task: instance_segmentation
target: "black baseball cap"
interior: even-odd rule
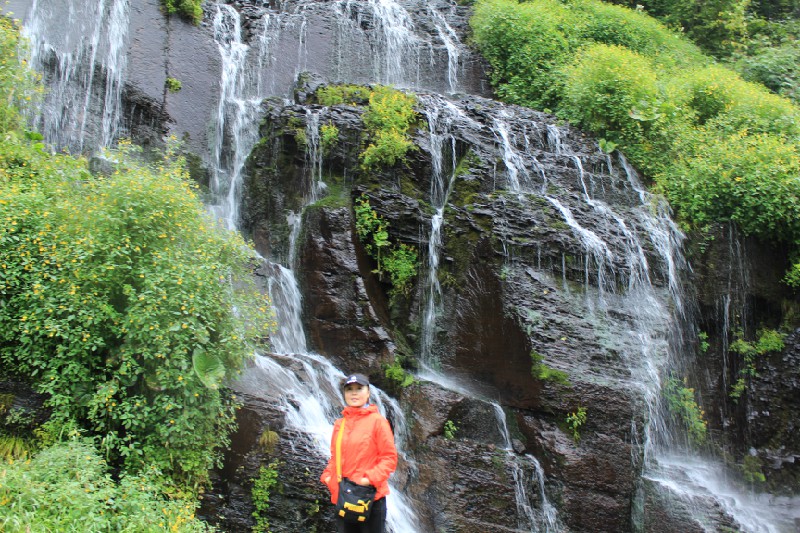
[[[342,386],[343,388],[350,384],[356,383],[363,386],[369,386],[369,380],[365,375],[358,373],[355,374],[352,374],[347,376]]]

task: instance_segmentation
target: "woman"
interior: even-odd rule
[[[397,466],[397,454],[394,442],[394,437],[388,422],[378,411],[376,406],[369,403],[370,391],[368,378],[361,374],[352,374],[346,378],[343,384],[343,394],[346,406],[342,412],[343,417],[335,421],[331,444],[331,458],[320,479],[330,490],[332,503],[336,504],[339,493],[339,475],[337,471],[337,441],[341,427],[344,423],[341,444],[341,476],[363,486],[374,486],[376,491],[369,520],[361,524],[346,523],[340,516],[336,517],[339,533],[384,533],[387,509],[385,496],[389,493],[388,479]]]

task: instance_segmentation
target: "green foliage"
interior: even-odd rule
[[[398,91],[389,87],[377,86],[371,93],[369,99],[369,105],[362,118],[372,141],[368,145],[361,154],[363,169],[374,169],[381,166],[392,166],[404,159],[407,152],[415,147],[409,136],[409,131],[412,125],[416,122],[417,116],[414,106],[417,101],[415,96]]]
[[[203,20],[202,0],[163,0],[165,9],[168,14],[172,14],[176,13],[185,17],[195,24],[199,25]]]
[[[784,281],[800,287],[800,182],[796,180],[800,137],[800,108],[704,57],[697,48],[643,13],[593,0],[533,0],[521,3],[511,0],[478,0],[472,21],[475,42],[492,65],[492,79],[501,97],[516,104],[552,109],[555,113],[602,136],[604,150],[620,149],[637,168],[656,181],[657,189],[668,197],[678,217],[688,225],[698,227],[712,222],[736,222],[749,236],[789,245],[794,262]],[[644,2],[645,8],[658,16],[676,16],[668,21],[681,24],[731,50],[737,48],[745,0]]]
[[[268,301],[255,290],[248,266],[254,255],[237,234],[220,229],[207,215],[172,144],[164,158],[149,165],[135,161],[132,147],[124,144],[108,157],[118,162],[113,176],[98,178],[87,173],[85,161],[46,153],[11,134],[0,141],[0,278],[0,360],[6,369],[30,377],[38,391],[47,394],[55,419],[79,419],[97,439],[107,457],[133,471],[150,462],[188,486],[204,483],[233,426],[235,399],[218,385],[223,375],[234,376],[253,352],[248,340],[263,337],[275,326]]]
[[[565,116],[576,123],[607,137],[621,139],[637,139],[641,134],[641,118],[632,116],[632,111],[639,107],[651,107],[656,100],[657,96],[656,74],[649,60],[630,50],[616,45],[597,44],[586,47],[578,57],[573,65],[567,68],[562,109]]]
[[[332,123],[324,124],[320,127],[320,143],[324,154],[329,154],[338,141],[339,135],[339,130],[336,125]]]
[[[366,104],[369,100],[371,91],[368,87],[353,85],[330,85],[319,88],[315,93],[317,101],[320,105],[327,106],[331,106],[343,104],[352,105],[361,105]]]
[[[702,331],[698,333],[699,347],[701,354],[707,354],[710,344],[708,341],[709,338],[707,333]]]
[[[0,468],[0,530],[12,533],[30,531],[110,531],[127,532],[156,531],[201,532],[211,530],[208,526],[194,516],[196,504],[175,495],[167,496],[168,489],[160,482],[161,474],[153,468],[134,476],[126,475],[115,483],[108,472],[108,465],[88,440],[72,440],[44,450],[28,461],[10,461]]]
[[[721,220],[735,221],[745,233],[755,235],[765,240],[792,241],[800,237],[800,184],[796,179],[800,166],[800,156],[796,146],[772,134],[751,135],[742,133],[720,138],[712,138],[695,148],[695,153],[675,163],[665,189],[671,204],[698,226]]]
[[[395,293],[407,295],[412,287],[412,282],[417,273],[418,263],[418,254],[416,249],[412,246],[400,243],[390,249],[389,253],[385,258],[383,264],[383,268],[389,275],[392,286]]]
[[[457,425],[451,420],[449,419],[444,423],[443,430],[443,435],[446,440],[453,440],[456,436],[458,429]]]
[[[273,461],[266,467],[262,466],[259,470],[259,477],[253,480],[252,499],[255,510],[252,514],[256,521],[256,523],[252,529],[253,533],[264,533],[269,531],[268,513],[270,497],[278,486],[278,468],[280,465],[278,461]]]
[[[415,381],[413,375],[406,372],[398,358],[395,358],[394,362],[390,365],[387,365],[384,372],[386,378],[398,387],[404,388],[412,385]]]
[[[171,77],[167,77],[165,83],[167,90],[174,93],[180,91],[182,87],[182,84],[180,80]]]
[[[694,389],[686,386],[686,379],[682,382],[674,377],[669,377],[662,390],[671,415],[682,423],[686,429],[690,442],[696,445],[701,445],[705,442],[707,435],[707,422],[704,417],[705,413],[696,402]]]
[[[541,380],[555,383],[566,386],[571,386],[567,373],[550,367],[543,362],[543,356],[535,351],[531,351],[530,355],[532,360],[531,373],[534,378]]]
[[[587,419],[587,409],[580,405],[576,411],[568,414],[565,421],[576,443],[580,441],[580,429],[585,423]]]
[[[268,426],[262,433],[258,439],[258,443],[260,447],[265,453],[270,454],[274,453],[276,447],[280,440],[278,433],[272,430]]]
[[[762,462],[757,456],[751,455],[746,455],[743,459],[741,467],[744,479],[749,483],[762,483],[766,482],[766,478],[762,471]]]
[[[372,169],[384,166],[393,166],[399,161],[403,161],[407,152],[415,146],[406,135],[395,130],[380,130],[375,133],[373,140],[364,150],[361,154],[362,166],[367,169]]]
[[[742,332],[736,332],[736,339],[729,348],[731,352],[736,353],[742,356],[742,364],[738,373],[738,377],[732,388],[729,396],[735,400],[738,400],[744,392],[746,384],[746,379],[757,375],[755,365],[756,358],[772,352],[778,352],[784,349],[783,335],[774,330],[768,329],[763,329],[758,331],[758,336],[755,342],[751,342],[745,341],[742,337]]]
[[[416,250],[411,246],[401,243],[394,245],[390,242],[388,230],[390,224],[373,210],[366,195],[361,195],[354,204],[356,231],[368,254],[376,260],[377,266],[375,272],[382,278],[384,273],[389,274],[389,280],[392,285],[392,296],[408,293],[418,268],[418,255]]]
[[[774,92],[791,100],[796,104],[800,103],[800,63],[800,44],[796,40],[792,40],[775,47],[770,46],[759,50],[755,53],[741,58],[737,61],[736,66],[746,80],[762,84]]]
[[[0,5],[0,134],[20,128],[23,123],[19,110],[22,102],[29,102],[41,94],[41,89],[36,83],[36,75],[25,66],[25,61],[20,58],[20,51],[24,49],[25,42],[21,39],[17,23],[4,15]]]

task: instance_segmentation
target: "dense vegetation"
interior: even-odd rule
[[[88,518],[109,524],[95,530],[116,530],[114,515],[138,531],[180,525],[181,530],[195,530],[192,502],[179,504],[174,512],[161,493],[169,487],[172,495],[191,494],[203,487],[234,424],[235,398],[221,383],[237,373],[253,350],[253,343],[267,336],[275,324],[268,300],[254,288],[250,268],[255,255],[237,234],[223,229],[207,215],[172,141],[163,157],[146,163],[129,143],[108,154],[103,175],[89,173],[86,160],[49,152],[38,134],[24,131],[18,105],[37,95],[35,79],[18,60],[19,31],[10,20],[0,16],[0,262],[0,377],[24,381],[45,396],[51,419],[42,426],[5,394],[0,400],[0,445],[12,464],[1,471],[0,529],[16,531],[38,521],[64,531],[61,514],[81,514],[62,502],[85,503]],[[28,464],[13,459],[27,457],[54,444]],[[111,481],[107,468],[122,476],[118,485]],[[26,426],[38,426],[26,436],[18,430]]]
[[[769,242],[786,243],[794,250],[795,261],[785,280],[794,286],[800,285],[800,264],[795,255],[800,248],[800,193],[798,143],[800,136],[800,109],[790,101],[740,77],[737,73],[717,64],[694,45],[644,13],[594,0],[535,0],[521,3],[510,0],[479,0],[472,21],[475,42],[492,65],[492,79],[501,97],[510,102],[553,111],[560,117],[596,133],[607,150],[617,147],[665,194],[681,219],[697,229],[713,221],[734,221],[748,234]]]
[[[165,9],[168,14],[178,14],[186,18],[195,24],[198,24],[202,21],[203,15],[201,0],[162,0]]]

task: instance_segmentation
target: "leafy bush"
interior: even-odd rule
[[[574,442],[580,442],[580,429],[585,423],[587,419],[587,409],[581,405],[576,411],[568,414],[565,421],[573,437]]]
[[[742,332],[737,332],[735,341],[730,345],[730,352],[741,354],[742,358],[741,366],[738,372],[738,377],[732,388],[729,396],[735,400],[738,400],[744,392],[746,378],[757,376],[755,365],[756,358],[771,352],[778,352],[784,349],[783,337],[779,332],[769,329],[763,329],[758,331],[758,336],[755,342],[747,342],[742,337]]]
[[[762,84],[774,92],[791,100],[796,104],[800,103],[800,43],[793,40],[776,47],[767,47],[752,55],[746,56],[737,61],[737,68],[746,80]]]
[[[690,442],[697,445],[701,445],[705,442],[707,434],[707,422],[704,417],[705,413],[696,402],[694,389],[687,387],[685,382],[680,381],[674,377],[669,377],[662,390],[671,415],[681,422],[686,429]]]
[[[387,365],[384,373],[386,378],[396,386],[402,388],[412,385],[415,381],[413,375],[407,372],[403,367],[398,359],[395,359],[391,365]]]
[[[444,424],[443,429],[443,435],[446,440],[453,440],[456,436],[458,429],[458,427],[452,420],[448,419]]]
[[[203,532],[211,529],[193,515],[197,504],[179,497],[166,497],[158,470],[151,469],[134,476],[125,475],[116,484],[108,473],[108,466],[88,440],[72,440],[44,450],[28,461],[10,461],[0,469],[0,530],[9,532],[42,531],[110,531],[127,532],[156,531]]]
[[[675,164],[665,188],[669,200],[683,215],[700,225],[719,220],[733,220],[748,234],[755,235],[765,240],[790,241],[800,236],[800,185],[796,178],[800,169],[800,155],[795,145],[769,134],[749,135],[741,133],[729,137],[711,138],[697,148],[694,154]]]
[[[597,133],[622,139],[635,139],[640,138],[641,122],[630,115],[636,107],[651,107],[657,96],[656,75],[649,60],[623,47],[598,44],[587,47],[579,56],[575,63],[567,69],[563,107],[564,115],[579,124]]]
[[[377,266],[375,272],[381,277],[388,272],[392,286],[391,296],[408,293],[411,281],[416,274],[418,266],[417,252],[413,247],[400,243],[396,245],[392,245],[389,239],[388,228],[388,222],[377,214],[372,208],[366,195],[361,195],[354,204],[356,231],[368,254],[376,260]],[[385,247],[386,252],[382,252]]]
[[[177,13],[187,18],[195,24],[201,24],[203,16],[202,4],[201,0],[163,0],[167,13],[172,14]]]
[[[320,143],[324,154],[329,154],[338,141],[339,135],[339,131],[336,125],[331,123],[320,125]]]
[[[253,503],[255,510],[252,514],[256,521],[256,525],[252,528],[253,533],[265,533],[269,531],[268,513],[270,497],[278,486],[278,461],[273,461],[266,467],[262,466],[259,470],[259,476],[253,480],[252,497]]]
[[[354,105],[362,105],[368,103],[371,91],[369,87],[354,85],[328,85],[318,88],[315,94],[319,104],[325,106],[331,106],[343,104]]]
[[[84,161],[45,153],[10,134],[0,141],[0,280],[0,359],[6,370],[29,377],[40,392],[47,394],[56,419],[80,419],[101,444],[105,455],[135,470],[150,462],[187,485],[203,483],[234,423],[234,398],[220,386],[223,378],[234,375],[253,351],[247,340],[266,335],[274,325],[268,301],[254,290],[248,266],[254,255],[237,234],[223,230],[206,214],[172,145],[164,159],[151,165],[135,162],[128,145],[109,155],[118,161],[113,176],[95,177],[87,172]]]
[[[484,56],[492,65],[491,78],[501,98],[509,102],[539,108],[554,107],[558,102],[558,89],[560,85],[559,67],[568,61],[576,43],[571,31],[572,25],[567,23],[569,16],[568,8],[556,0],[519,3],[502,0],[485,0],[477,3],[471,23],[474,39]]]
[[[20,37],[19,28],[13,20],[4,16],[2,6],[0,6],[0,134],[19,128],[22,124],[22,120],[19,103],[33,99],[41,93],[41,88],[35,84],[36,75],[28,69],[20,66],[20,50],[24,48],[24,43]]]
[[[414,108],[416,97],[385,86],[377,86],[371,93],[369,99],[369,105],[362,118],[368,132],[373,140],[361,154],[362,165],[366,170],[382,166],[392,166],[403,159],[408,151],[415,148],[409,137],[409,131],[412,125],[416,122],[417,114]]]

